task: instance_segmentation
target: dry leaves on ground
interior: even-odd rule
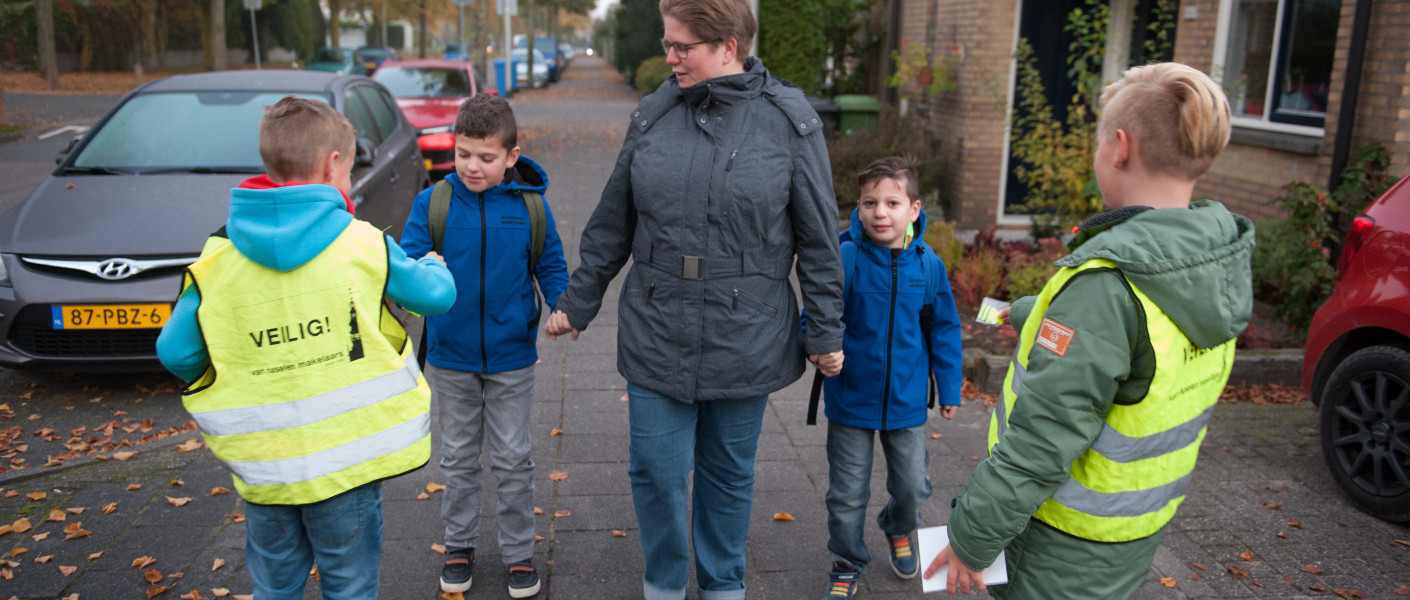
[[[178,452],[186,452],[198,450],[202,447],[202,443],[199,439],[192,438],[181,444],[177,448]]]
[[[116,502],[112,502],[106,504],[102,506],[101,512],[105,515],[110,514],[115,511],[118,503]]]
[[[192,497],[179,497],[175,498],[167,496],[169,497],[165,497],[168,503],[177,507],[181,507],[184,506],[192,501]]]
[[[548,474],[548,479],[552,481],[559,482],[567,479],[569,475],[568,471],[555,471]]]
[[[198,590],[192,590],[189,592],[178,597],[182,600],[203,600]]]
[[[67,518],[67,512],[56,509],[55,510],[51,510],[45,522],[54,522],[65,521]]]
[[[430,547],[431,551],[441,554],[445,555],[447,550],[445,545],[438,543],[433,543]]]
[[[1276,384],[1258,385],[1241,384],[1227,385],[1220,397],[1220,403],[1251,402],[1258,405],[1277,404],[1296,404],[1308,400],[1299,385]]]
[[[76,572],[78,568],[75,566],[59,565],[58,568],[62,575],[66,577]]]
[[[1252,552],[1246,551],[1239,554],[1240,558],[1241,558],[1247,562],[1251,562],[1254,556]]]
[[[773,519],[777,521],[795,521],[795,518],[790,514],[786,512],[778,512],[773,515]]]
[[[66,534],[64,540],[67,541],[89,536],[93,532],[82,528],[82,522],[76,521],[66,526],[63,530],[65,534]]]
[[[1300,571],[1311,574],[1320,574],[1325,570],[1321,568],[1311,564],[1307,564],[1302,567]]]
[[[145,568],[156,562],[156,559],[152,557],[144,555],[133,560],[130,567],[137,568]]]
[[[163,586],[151,585],[146,591],[146,597],[149,599],[159,595],[167,591],[169,587]]]
[[[1228,571],[1235,580],[1248,576],[1248,571],[1244,569],[1231,565],[1227,567]]]
[[[571,516],[571,511],[565,509],[563,510],[558,510],[554,512],[554,517],[561,518]]]
[[[1410,585],[1402,585],[1392,592],[1400,596],[1410,596]]]
[[[210,494],[211,496],[224,495],[230,494],[231,490],[224,487],[218,486],[211,489]]]
[[[1177,584],[1176,580],[1173,578],[1161,578],[1160,581],[1161,584],[1168,588],[1175,588]]]
[[[156,583],[162,580],[165,576],[159,570],[153,568],[145,570],[144,577],[149,583]]]
[[[429,482],[425,485],[425,489],[427,493],[436,493],[445,490],[447,486],[437,483],[433,482]]]
[[[226,564],[225,560],[221,558],[216,558],[213,560],[213,564],[210,571],[214,571],[219,569]]]
[[[1334,589],[1332,593],[1346,600],[1352,600],[1356,598],[1363,598],[1367,595],[1363,592],[1358,590],[1340,589]]]
[[[614,537],[626,537],[626,532],[622,530],[612,530],[610,534]]]

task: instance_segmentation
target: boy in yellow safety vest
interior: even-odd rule
[[[1005,551],[1009,583],[989,589],[996,598],[1049,599],[1130,598],[1146,576],[1167,525],[1188,489],[1200,443],[1232,364],[1235,337],[1246,327],[1252,303],[1249,257],[1253,243],[1252,223],[1211,200],[1191,201],[1197,181],[1229,141],[1230,111],[1222,89],[1200,71],[1175,62],[1132,68],[1105,90],[1093,170],[1108,210],[1079,226],[1057,273],[1037,296],[1020,299],[1009,312],[1020,340],[989,429],[990,454],[959,491],[949,525],[949,544],[926,569],[926,579],[947,565],[946,584],[950,593],[986,588],[978,573]]]
[[[421,314],[447,311],[457,297],[452,276],[437,255],[413,261],[379,229],[348,214],[347,201],[355,148],[355,129],[326,102],[289,96],[267,108],[260,125],[260,152],[267,173],[232,189],[230,215],[224,227],[209,238],[199,260],[188,268],[180,297],[157,342],[158,357],[171,372],[191,382],[183,392],[183,403],[200,427],[210,450],[232,470],[235,487],[246,502],[246,561],[257,599],[301,599],[310,568],[316,559],[324,598],[376,599],[382,537],[382,480],[422,467],[430,456],[429,411],[430,389],[419,371],[408,335],[383,302],[384,295]]]

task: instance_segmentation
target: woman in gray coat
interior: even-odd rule
[[[746,57],[756,26],[747,0],[661,0],[666,58],[675,74],[632,112],[630,127],[612,174],[581,238],[580,264],[544,328],[549,336],[580,333],[596,315],[609,284],[629,258],[633,260],[619,302],[618,369],[627,380],[630,405],[630,476],[646,567],[642,583],[646,600],[684,599],[689,575],[688,507],[689,473],[694,468],[692,532],[701,600],[744,598],[744,550],[749,528],[755,456],[767,395],[796,381],[803,373],[805,354],[827,375],[840,371],[842,361],[842,288],[835,199],[820,120],[797,87],[771,76],[758,59]],[[800,332],[798,305],[789,278],[795,258],[808,324]]]

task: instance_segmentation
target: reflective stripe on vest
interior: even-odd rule
[[[202,296],[197,315],[212,365],[184,391],[183,403],[199,425],[210,449],[233,470],[235,488],[248,501],[261,504],[306,504],[323,500],[370,482],[391,477],[425,465],[430,455],[429,410],[430,390],[416,364],[406,332],[381,302],[388,272],[385,235],[364,222],[354,220],[334,242],[303,266],[283,274],[246,259],[226,238],[210,238],[199,261],[188,268],[186,284],[195,286]]]
[[[1162,310],[1142,292],[1131,285],[1131,291],[1140,304],[1157,363],[1147,396],[1134,404],[1112,406],[1097,440],[1072,465],[1071,476],[1033,516],[1060,530],[1087,539],[1112,542],[1139,539],[1155,533],[1168,522],[1184,498],[1204,434],[1232,364],[1233,340],[1212,349],[1196,349]],[[1027,319],[1005,381],[1002,398],[990,422],[989,445],[991,451],[1006,431],[1027,372],[1026,364],[1049,303],[1072,277],[1087,269],[1116,269],[1115,263],[1097,258],[1075,268],[1062,268],[1045,286]]]

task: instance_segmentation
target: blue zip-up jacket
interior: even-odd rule
[[[855,264],[851,273],[844,273],[846,294],[844,298],[844,364],[840,375],[824,380],[825,414],[830,421],[853,427],[884,431],[914,427],[926,423],[928,395],[927,367],[936,375],[938,404],[960,405],[962,351],[957,310],[942,264],[940,282],[935,298],[926,300],[926,274],[920,253],[934,253],[922,239],[916,239],[904,250],[877,247],[867,239],[858,212],[854,211],[848,232],[842,236],[842,245],[855,244]],[[920,331],[920,310],[926,303],[933,303],[933,320],[929,332]],[[926,215],[922,212],[914,227],[919,233],[926,230]],[[923,336],[929,336],[928,357]]]
[[[521,156],[513,168],[506,171],[505,181],[480,194],[469,191],[454,172],[446,176],[453,190],[441,252],[456,281],[457,301],[447,313],[427,318],[427,362],[437,367],[479,373],[503,372],[530,366],[537,362],[536,342],[540,308],[533,285],[535,278],[551,312],[568,282],[567,265],[551,209],[545,201],[546,232],[544,248],[532,280],[529,273],[530,235],[528,216],[521,194],[524,190],[545,194],[549,177],[534,161]],[[409,256],[422,257],[433,248],[427,223],[432,187],[418,193],[402,234],[401,245]]]
[[[263,266],[283,272],[292,271],[313,259],[338,238],[354,218],[346,211],[344,196],[333,186],[309,184],[265,189],[232,188],[229,218],[225,227],[225,235],[242,255]],[[444,313],[456,300],[456,290],[449,271],[434,259],[413,260],[389,237],[385,237],[389,267],[386,295],[409,310],[424,314]],[[169,371],[188,382],[198,377],[211,362],[195,315],[202,298],[194,285],[182,292],[172,312],[172,316],[159,335],[156,347],[158,358]]]

